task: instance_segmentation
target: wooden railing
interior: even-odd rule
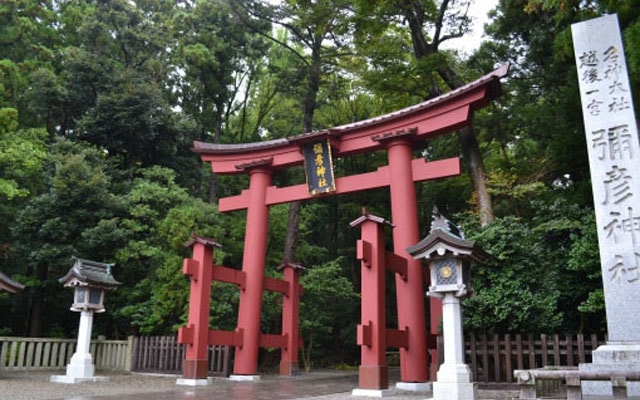
[[[591,363],[591,353],[599,346],[606,342],[606,338],[595,335],[538,335],[524,335],[484,335],[467,337],[465,341],[465,360],[473,374],[474,381],[478,382],[511,383],[516,381],[513,375],[513,370],[533,369],[551,366],[576,366],[580,363]],[[443,362],[442,345],[442,337],[438,337],[438,343],[440,362]]]
[[[43,370],[64,368],[69,362],[75,350],[77,340],[69,339],[39,338],[9,337],[0,337],[0,369],[7,370]],[[131,358],[130,351],[132,338],[124,341],[108,340],[92,340],[90,349],[96,369],[109,370],[131,371]]]
[[[485,335],[468,337],[465,342],[466,361],[472,371],[474,380],[478,382],[512,383],[516,380],[512,371],[541,368],[549,366],[561,366],[568,367],[590,362],[592,351],[606,342],[605,338],[594,335],[559,335],[526,336],[516,335]],[[180,374],[184,357],[184,345],[178,344],[175,335],[164,337],[130,337],[125,341],[107,340],[92,340],[91,351],[96,369],[101,370],[151,372]],[[35,370],[58,369],[66,367],[75,350],[76,340],[70,339],[0,337],[0,370]],[[209,375],[227,376],[231,369],[231,349],[226,346],[209,346]],[[438,337],[438,347],[442,350],[442,337]],[[440,351],[440,360],[442,363],[442,351]]]

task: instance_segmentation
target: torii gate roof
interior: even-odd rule
[[[193,151],[200,154],[202,161],[211,162],[213,172],[221,174],[244,173],[247,167],[263,164],[275,169],[304,164],[304,159],[300,150],[301,144],[329,138],[335,158],[384,148],[383,139],[411,132],[410,140],[417,141],[435,137],[467,125],[471,122],[472,112],[482,107],[501,94],[500,79],[507,76],[510,65],[506,64],[466,85],[435,98],[391,113],[361,121],[324,130],[305,133],[291,137],[265,141],[241,144],[215,144],[195,141]]]

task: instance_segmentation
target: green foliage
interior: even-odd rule
[[[43,162],[46,156],[45,144],[46,132],[40,129],[28,129],[18,130],[17,110],[10,108],[0,108],[0,198],[5,198],[10,201],[17,197],[25,197],[35,189],[39,180],[39,176],[42,172]]]
[[[102,219],[111,218],[117,210],[117,204],[111,190],[111,182],[107,172],[108,168],[103,153],[92,148],[60,139],[52,146],[50,155],[46,162],[47,188],[42,194],[32,197],[17,215],[12,231],[15,242],[15,251],[24,261],[21,273],[36,278],[29,282],[27,293],[31,296],[32,308],[28,318],[31,334],[41,334],[48,324],[63,323],[71,318],[61,307],[44,314],[39,314],[50,304],[66,304],[61,298],[65,293],[59,288],[57,280],[71,267],[71,255],[88,258],[96,257],[84,246],[83,235],[84,231],[94,227]]]
[[[602,310],[596,302],[601,291],[599,260],[593,210],[561,201],[548,204],[536,200],[532,205],[536,211],[532,218],[500,217],[484,229],[478,230],[473,223],[464,222],[468,236],[492,256],[487,264],[474,266],[472,276],[472,285],[476,294],[465,302],[465,328],[474,332],[516,333],[520,332],[547,333],[558,331],[598,332],[602,331]],[[588,319],[586,313],[591,313]]]
[[[559,293],[556,283],[557,271],[545,249],[542,245],[542,238],[534,233],[523,221],[512,217],[497,219],[484,230],[473,235],[473,239],[478,241],[485,251],[492,255],[492,259],[485,265],[474,267],[472,286],[477,295],[465,301],[465,327],[469,332],[528,332],[532,333],[552,332],[559,327],[561,320],[561,312],[557,308]]]
[[[589,213],[584,216],[580,222],[579,230],[572,235],[572,245],[570,249],[570,256],[568,264],[569,269],[573,275],[582,276],[581,288],[582,296],[578,299],[581,301],[577,307],[583,316],[580,328],[591,329],[593,330],[598,329],[604,330],[605,313],[604,294],[602,287],[602,281],[600,259],[598,248],[596,245],[598,242],[595,219],[595,214]],[[588,326],[588,322],[594,322],[593,326]]]
[[[132,282],[133,287],[130,291],[127,305],[120,310],[121,317],[131,321],[132,326],[145,334],[167,334],[174,333],[178,327],[185,324],[189,295],[189,280],[182,273],[182,258],[191,256],[184,245],[193,233],[210,238],[232,238],[227,231],[226,218],[218,213],[215,206],[196,199],[185,199],[169,210],[163,218],[159,218],[153,233],[147,234],[144,243],[135,247],[139,249],[151,249],[150,239],[157,241],[155,246],[156,250],[151,254],[140,253],[129,260],[129,264],[143,262],[135,269],[139,272],[144,269],[148,270],[139,282]],[[235,308],[232,304],[237,303],[237,289],[231,286],[214,283],[212,287],[212,302],[211,313],[212,323],[220,329],[232,329],[229,322],[233,320]],[[225,256],[225,251],[216,249],[214,262],[220,263]],[[149,270],[146,265],[156,266],[153,270]],[[146,191],[145,196],[149,194],[154,191]]]
[[[303,360],[307,371],[311,366],[311,360],[329,354],[355,354],[355,321],[353,317],[358,309],[358,296],[353,287],[352,283],[343,275],[341,265],[342,261],[338,259],[327,263],[309,268],[300,279],[304,289],[304,295],[301,300],[300,311],[300,329],[304,342]]]

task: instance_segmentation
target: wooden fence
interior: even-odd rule
[[[466,362],[469,366],[476,382],[510,383],[515,381],[513,375],[513,369],[531,369],[552,366],[576,366],[580,363],[590,363],[593,350],[606,342],[606,338],[595,335],[586,336],[581,334],[575,335],[542,335],[535,337],[531,335],[505,335],[482,335],[478,337],[473,336],[466,338],[465,343]],[[439,352],[442,362],[442,337],[438,337],[438,344]]]
[[[157,336],[155,337],[136,337],[133,339],[132,366],[132,371],[178,374],[182,372],[182,362],[184,358],[184,345],[177,343],[177,337],[173,336]],[[230,348],[227,346],[209,346],[209,351],[208,358],[209,362],[208,369],[210,376],[228,376],[230,372]]]
[[[69,362],[75,350],[77,340],[69,339],[35,338],[11,337],[0,337],[0,369],[16,371],[21,370],[43,370],[64,368]],[[130,370],[130,363],[131,357],[129,352],[131,339],[126,341],[104,340],[92,340],[90,351],[96,368],[103,370],[119,370],[126,371]]]
[[[548,366],[576,366],[580,363],[590,363],[593,350],[606,342],[606,338],[590,335],[526,335],[486,335],[467,337],[465,344],[466,360],[477,382],[514,383],[513,370],[532,369]],[[91,351],[96,368],[100,370],[148,372],[180,374],[184,357],[184,345],[178,344],[175,335],[164,337],[131,337],[126,341],[104,340],[92,340]],[[76,340],[70,339],[0,337],[0,370],[40,370],[65,368],[75,350]],[[209,375],[228,376],[231,369],[231,349],[226,346],[209,346]],[[442,363],[442,337],[438,337],[440,359]]]

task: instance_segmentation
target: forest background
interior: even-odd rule
[[[71,256],[117,264],[112,273],[124,285],[106,296],[107,311],[94,320],[94,333],[117,339],[133,334],[172,334],[185,322],[188,299],[188,279],[182,275],[182,259],[190,254],[184,245],[192,232],[217,239],[223,246],[215,263],[240,269],[246,216],[244,212],[217,213],[216,200],[246,188],[246,177],[214,176],[191,150],[193,141],[240,143],[280,138],[375,117],[437,96],[510,62],[510,76],[503,81],[504,94],[474,116],[473,127],[432,139],[415,149],[416,156],[432,159],[462,156],[462,176],[417,184],[421,235],[427,235],[434,204],[494,257],[488,264],[474,267],[473,284],[476,295],[464,302],[466,333],[604,333],[606,329],[589,171],[569,24],[609,13],[618,13],[636,105],[640,81],[640,9],[634,0],[501,0],[491,12],[483,44],[469,55],[446,46],[451,39],[468,37],[473,17],[467,13],[469,1],[361,0],[289,0],[278,2],[239,0],[1,0],[0,11],[0,271],[27,286],[19,295],[0,294],[0,335],[75,337],[78,315],[69,311],[72,294],[57,281],[72,265]],[[301,332],[315,359],[350,363],[358,357],[354,328],[359,321],[359,264],[354,255],[359,232],[348,227],[364,208],[376,215],[390,219],[389,191],[382,189],[271,207],[266,274],[277,277],[276,267],[286,258],[304,264]],[[239,292],[232,285],[213,283],[211,327],[234,330]],[[335,161],[336,175],[349,175],[373,170],[387,162],[384,154],[369,154]],[[280,331],[278,296],[265,293],[262,322],[265,334]],[[302,169],[274,175],[277,186],[305,182]],[[394,285],[388,284],[388,321],[395,322]]]

